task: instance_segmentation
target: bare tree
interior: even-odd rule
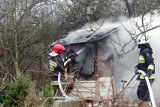
[[[32,49],[36,47],[34,44],[38,42],[38,35],[36,35],[37,31],[40,29],[41,25],[41,20],[39,19],[40,15],[41,14],[34,14],[38,11],[36,11],[37,6],[40,6],[42,2],[43,3],[45,3],[48,1],[44,0],[27,0],[23,1],[19,0],[2,0],[1,2],[1,6],[0,10],[1,14],[2,12],[0,22],[1,25],[0,30],[1,50],[3,50],[5,51],[4,55],[3,60],[5,63],[3,63],[4,67],[8,68],[7,72],[10,73],[14,71],[14,68],[16,72],[16,76],[20,75],[24,65],[27,64],[25,60],[28,58],[26,57]]]
[[[126,43],[123,43],[121,39],[120,40],[120,35],[117,35],[117,40],[116,40],[111,37],[111,41],[113,42],[111,42],[118,56],[121,57],[126,54],[127,54],[135,49],[137,45],[138,38],[145,37],[146,39],[146,41],[150,39],[149,35],[147,35],[147,32],[151,31],[160,27],[160,25],[152,26],[152,22],[155,20],[152,18],[152,14],[149,15],[151,16],[146,16],[146,14],[143,14],[139,19],[141,20],[137,21],[136,21],[132,19],[130,19],[130,24],[132,27],[132,29],[128,29],[126,26],[121,23],[121,24],[125,30],[128,34],[130,38]],[[127,46],[128,46],[131,45],[133,46],[128,50],[126,50]],[[117,46],[120,47],[120,50],[117,49]],[[146,18],[148,19],[150,20],[146,20]]]

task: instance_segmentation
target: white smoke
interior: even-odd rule
[[[119,58],[116,53],[115,48],[114,50],[113,45],[109,44],[112,49],[114,56],[114,71],[115,83],[118,91],[122,89],[122,85],[121,80],[125,80],[129,81],[132,77],[134,74],[134,68],[138,62],[138,49],[136,48],[128,53],[123,55],[123,57]],[[109,22],[104,23],[103,28],[113,27],[117,27],[119,31],[118,32],[118,38],[116,34],[112,39],[122,44],[128,43],[128,41],[133,40],[128,32],[128,31],[134,35],[136,35],[140,33],[141,32],[137,29],[136,24],[139,26],[142,26],[141,17],[137,17],[139,18],[128,19],[122,20],[120,19],[118,23],[107,23]],[[159,82],[160,80],[160,57],[160,45],[159,40],[160,42],[160,35],[159,37],[160,31],[160,27],[155,29],[153,29],[145,34],[149,36],[149,40],[148,40],[150,44],[153,49],[154,54],[155,58],[155,62],[156,68],[155,67],[156,73],[156,79],[154,83],[153,84],[153,91],[156,101],[159,101],[160,99],[160,94],[157,94],[160,88]],[[126,91],[125,89],[126,95],[126,97],[131,100],[133,100],[137,99],[136,93],[138,84],[138,81],[136,81],[136,77],[130,84],[128,87],[129,87]],[[158,15],[153,15],[152,17],[149,15],[147,15],[144,20],[144,22],[148,27],[147,29],[155,27],[160,25],[160,19]],[[125,53],[126,52],[131,49],[135,45],[134,42],[130,42],[124,49]],[[115,44],[116,50],[119,52],[121,52],[122,47],[119,47],[121,46]],[[124,53],[119,53],[121,54],[123,54]],[[152,23],[151,21],[152,19]]]
[[[113,48],[113,46],[109,41],[107,44],[111,49],[114,56],[114,70],[115,84],[118,91],[122,89],[122,85],[121,80],[124,80],[129,81],[134,74],[134,68],[138,62],[138,50],[137,46],[134,50],[131,49],[134,47],[132,46],[135,46],[134,42],[131,42],[125,46],[124,51],[121,51],[122,47],[118,44],[115,44],[114,42],[115,48]],[[137,29],[136,25],[140,26],[138,27],[142,26],[141,17],[133,18],[134,19],[129,19],[122,17],[121,17],[118,22],[113,22],[110,20],[101,20],[92,24],[87,24],[81,29],[75,32],[72,32],[72,37],[70,36],[69,35],[68,40],[73,40],[73,38],[77,38],[77,37],[73,35],[77,35],[77,32],[82,34],[81,30],[97,29],[99,31],[104,31],[109,28],[118,28],[118,35],[115,35],[111,37],[116,43],[120,43],[122,45],[128,43],[128,41],[133,40],[128,32],[128,30],[131,34],[136,35],[140,33],[141,32]],[[160,99],[160,94],[157,94],[160,88],[159,82],[160,80],[160,42],[159,44],[160,38],[160,27],[147,32],[147,34],[149,37],[149,42],[153,50],[155,58],[156,72],[156,79],[154,83],[153,84],[153,91],[156,101],[159,101]],[[125,89],[126,96],[128,99],[133,100],[137,99],[136,92],[138,84],[138,82],[135,77],[128,87],[131,87],[126,90]],[[148,28],[148,29],[156,26],[160,25],[160,19],[158,15],[154,15],[151,17],[150,15],[146,15],[144,20],[144,24],[146,24]],[[118,57],[116,52],[117,51],[121,54],[123,54],[123,52],[127,52],[127,53],[120,57]],[[132,51],[130,51],[128,50],[132,50]],[[151,21],[152,19],[152,23]]]
[[[114,55],[114,70],[115,82],[118,90],[121,90],[122,88],[122,83],[119,81],[124,80],[125,80],[129,81],[134,74],[134,68],[137,63],[138,57],[138,49],[136,48],[132,51],[124,55],[120,58],[118,57],[114,48],[113,49],[113,45],[109,44],[113,51]],[[111,23],[106,23],[102,26],[105,28],[112,27],[117,27],[119,31],[118,32],[118,37],[116,36],[113,37],[113,38],[117,43],[120,40],[121,43],[124,44],[131,40],[131,37],[128,31],[134,35],[136,35],[140,33],[140,32],[136,27],[135,25],[138,24],[138,26],[142,26],[141,20],[141,16],[137,18],[130,19],[123,21],[119,20],[120,23],[113,24]],[[160,57],[160,45],[159,40],[160,42],[160,35],[159,37],[160,31],[160,27],[146,33],[149,37],[149,42],[153,50],[155,58],[156,72],[156,79],[153,85],[153,91],[156,101],[159,101],[160,99],[160,94],[157,94],[160,88],[159,82],[160,80]],[[125,91],[126,93],[126,97],[131,100],[135,100],[137,97],[136,98],[136,93],[138,82],[135,78],[131,83],[129,86],[131,88],[129,88]],[[144,22],[148,27],[148,29],[160,25],[160,19],[158,15],[153,15],[152,17],[149,15],[148,14],[145,18]],[[124,49],[124,51],[126,51],[130,50],[134,46],[134,42],[132,42],[129,44]],[[116,50],[120,51],[123,48],[118,45],[116,45]],[[151,21],[152,19],[152,23]],[[119,39],[117,38],[119,37]]]

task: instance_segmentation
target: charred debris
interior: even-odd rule
[[[117,34],[118,30],[117,28],[110,28],[112,29],[107,29],[104,31],[100,31],[96,32],[92,31],[83,31],[78,34],[72,35],[68,35],[65,37],[55,41],[52,45],[56,43],[60,43],[64,45],[66,49],[64,56],[66,56],[70,53],[73,52],[78,53],[78,55],[75,62],[71,64],[72,68],[73,68],[74,65],[77,65],[77,70],[73,69],[69,71],[77,75],[76,77],[78,78],[89,79],[95,79],[95,78],[111,76],[113,71],[112,64],[113,60],[113,56],[111,52],[110,51],[108,44],[109,40],[110,37]]]

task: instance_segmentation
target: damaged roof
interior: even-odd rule
[[[60,43],[64,45],[71,45],[75,44],[88,43],[88,42],[91,43],[95,43],[101,41],[105,39],[113,34],[117,33],[118,29],[117,28],[113,28],[111,29],[107,29],[109,30],[94,32],[96,31],[90,31],[84,30],[86,31],[82,30],[84,31],[79,31],[79,33],[75,33],[67,36],[68,37],[62,38],[60,39],[55,41],[52,45],[54,45],[56,43]]]

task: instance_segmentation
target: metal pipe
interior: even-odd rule
[[[156,107],[155,101],[154,98],[153,93],[150,82],[149,83],[149,79],[145,72],[141,70],[136,71],[140,73],[144,76],[144,77],[147,83],[148,88],[151,100],[152,104],[152,107]]]

